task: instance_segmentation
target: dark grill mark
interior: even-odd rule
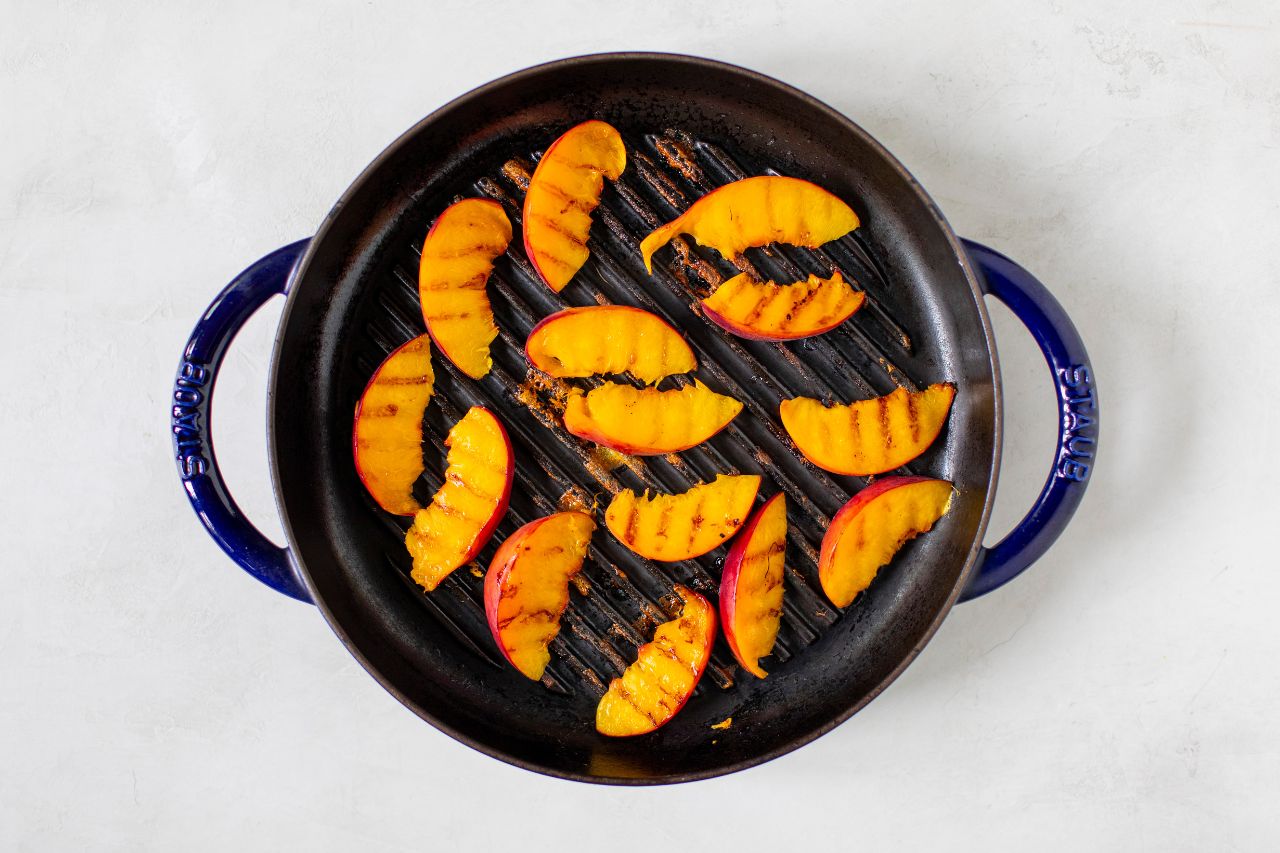
[[[541,226],[560,234],[567,238],[576,245],[581,246],[585,246],[585,241],[581,235],[565,227],[559,219],[541,214],[534,214],[530,217]]]
[[[438,251],[433,251],[424,261],[429,265],[439,262],[455,261],[472,257],[483,257],[487,262],[505,252],[505,244],[485,243],[479,243],[460,249],[452,253],[445,253]]]
[[[560,618],[562,611],[554,611],[546,609],[539,609],[531,611],[520,610],[504,619],[499,620],[499,628],[505,628],[516,622],[543,622],[552,623]]]
[[[664,501],[663,507],[660,513],[659,520],[657,527],[658,531],[658,536],[665,540],[669,537],[669,522],[671,514],[675,508],[673,501]]]
[[[447,503],[434,503],[433,505],[439,513],[447,517],[466,520],[470,517],[459,508]]]
[[[628,508],[626,520],[624,527],[624,541],[633,545],[636,541],[638,522],[638,508],[634,500]]]
[[[744,323],[749,326],[755,324],[772,302],[783,296],[781,288],[775,288],[765,291],[759,291],[749,285],[744,285],[743,290],[749,289],[755,293],[756,298],[751,307],[744,318]]]
[[[549,181],[542,181],[539,185],[542,190],[548,191],[550,195],[560,199],[564,204],[561,211],[575,210],[588,215],[592,213],[597,205],[597,201],[573,197],[562,187]]]
[[[649,709],[641,706],[637,698],[618,679],[611,688],[617,697],[621,699],[638,713],[646,718],[654,725],[660,725],[662,721]]]
[[[877,398],[878,418],[883,440],[883,445],[885,450],[891,449],[894,445],[893,437],[890,430],[889,421],[889,399],[886,397]]]
[[[807,287],[808,289],[804,296],[800,300],[796,301],[792,308],[792,316],[798,315],[800,311],[814,299],[820,292],[821,285],[810,285],[806,283],[801,285],[792,285]]]
[[[918,412],[919,400],[917,395],[912,393],[907,393],[907,408],[912,440],[913,444],[918,444],[920,437],[920,433],[921,425]]]
[[[853,551],[855,554],[863,552],[866,542],[866,523],[854,522],[855,529],[855,534]]]

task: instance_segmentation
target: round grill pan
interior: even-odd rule
[[[996,587],[1029,565],[1056,537],[1079,502],[1096,451],[1097,409],[1086,353],[1068,319],[1040,284],[1003,256],[958,240],[915,180],[867,134],[822,103],[761,75],[707,60],[656,54],[612,54],[559,61],[502,78],[447,105],[402,136],[357,179],[313,237],[265,257],[228,286],[200,323],[181,362],[173,402],[174,444],[184,485],[208,529],[237,561],[274,588],[315,604],[359,661],[408,707],[455,738],[508,762],[553,775],[593,782],[660,783],[710,777],[756,764],[810,741],[863,707],[915,657],[956,599]],[[493,347],[495,368],[482,381],[469,380],[435,352],[436,392],[423,423],[427,469],[417,489],[424,504],[441,482],[444,434],[472,404],[498,413],[511,435],[518,463],[510,509],[472,572],[462,568],[430,595],[410,581],[403,534],[409,521],[380,512],[359,483],[351,456],[352,411],[373,369],[392,348],[423,331],[416,293],[418,250],[432,219],[458,197],[487,196],[502,203],[517,230],[524,187],[541,150],[565,129],[592,117],[618,127],[628,145],[628,170],[606,189],[591,232],[591,260],[559,296],[538,280],[516,239],[488,286],[501,332]],[[721,639],[695,697],[669,725],[646,737],[608,740],[594,732],[594,704],[670,611],[672,584],[683,583],[714,597],[726,548],[686,563],[654,564],[629,553],[602,528],[598,532],[541,684],[502,664],[482,617],[482,573],[497,545],[519,525],[577,499],[605,504],[620,487],[675,492],[721,473],[763,473],[761,500],[785,490],[791,523],[783,626],[764,681],[741,672]],[[684,332],[699,357],[698,379],[747,405],[731,427],[695,450],[614,467],[563,429],[522,354],[524,338],[537,320],[565,306],[630,303],[658,313]],[[825,601],[816,580],[816,551],[831,515],[867,481],[817,470],[792,448],[776,416],[779,400],[799,394],[846,401],[937,381],[955,382],[958,393],[947,427],[933,447],[904,471],[949,479],[958,489],[951,511],[931,532],[909,543],[869,589],[842,612]],[[646,274],[636,247],[641,237],[714,187],[747,175],[773,173],[807,178],[849,201],[864,222],[860,230],[816,252],[783,246],[749,251],[738,268],[682,239]],[[982,299],[984,288],[1008,302],[1042,342],[1064,404],[1059,458],[1035,509],[1007,540],[988,553],[981,548],[999,463],[1000,397],[994,346]],[[277,550],[243,519],[220,479],[208,434],[209,396],[223,351],[239,326],[271,293],[289,295],[276,342],[270,394],[271,469],[290,547]],[[864,309],[831,335],[785,344],[741,340],[702,319],[692,306],[717,283],[745,266],[781,282],[839,269],[868,294]]]

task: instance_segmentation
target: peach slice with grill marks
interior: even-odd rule
[[[434,375],[431,363],[429,338],[423,335],[409,341],[391,352],[373,373],[356,407],[353,428],[353,454],[358,476],[370,494],[383,510],[398,515],[413,515],[420,507],[412,493],[412,487],[424,469],[422,446],[422,418],[433,392]]]
[[[439,349],[461,372],[474,379],[482,378],[491,369],[490,345],[498,333],[486,288],[496,258],[504,253],[512,238],[512,227],[501,205],[489,199],[468,198],[453,204],[440,215],[429,231],[423,245],[419,274],[419,295],[423,316],[429,333]]]
[[[628,455],[657,455],[682,451],[702,443],[723,429],[742,410],[742,403],[732,398],[715,393],[700,382],[676,390],[662,391],[652,387],[640,388],[608,382],[584,394],[580,389],[572,389],[569,394],[564,415],[565,428],[574,435]]]
[[[599,202],[605,177],[615,181],[626,168],[626,149],[616,129],[604,122],[591,120],[573,127],[556,140],[545,152],[532,175],[523,206],[523,235],[527,255],[539,274],[552,290],[558,293],[570,282],[589,257],[587,242],[593,213]]]
[[[669,722],[688,701],[708,663],[716,631],[715,609],[704,597],[683,586],[677,585],[674,590],[683,602],[680,616],[658,626],[652,641],[641,646],[635,662],[628,666],[621,677],[613,680],[597,707],[596,728],[601,734],[614,737],[636,736],[652,732]]]
[[[681,494],[638,497],[632,490],[623,490],[613,498],[606,511],[606,526],[628,549],[646,558],[669,562],[691,559],[710,552],[733,536],[747,519],[763,478],[758,475],[721,475],[713,481],[697,485]]]
[[[947,419],[956,389],[951,383],[938,383],[916,393],[900,388],[888,395],[845,405],[825,406],[818,400],[802,397],[781,401],[780,415],[784,427],[802,454],[817,466],[834,473],[863,476],[885,473],[908,463],[926,451],[940,433]]]
[[[760,678],[767,677],[758,660],[771,653],[779,629],[782,611],[784,566],[787,531],[786,501],[783,493],[779,493],[765,503],[753,516],[735,540],[726,560],[720,583],[720,614],[725,637],[734,656],[745,670]]]
[[[666,376],[693,371],[697,363],[692,349],[679,332],[657,315],[635,307],[608,305],[565,309],[549,316],[537,324],[528,337],[525,348],[526,356],[533,366],[555,378],[574,378],[629,372],[645,383],[655,383]]]
[[[484,546],[504,514],[508,503],[515,467],[514,453],[505,428],[495,415],[483,407],[472,407],[451,429],[445,441],[448,451],[444,483],[434,496],[429,506],[417,512],[413,524],[406,534],[406,546],[413,559],[412,578],[428,591],[432,591],[453,571],[472,560]]]
[[[541,678],[550,659],[549,645],[559,631],[561,617],[569,602],[569,582],[581,569],[596,525],[591,516],[580,511],[566,511],[537,519],[524,525],[504,541],[497,551],[485,576],[484,595],[486,617],[496,643],[508,661],[525,676],[535,681]]]
[[[859,226],[859,218],[849,206],[830,192],[806,180],[780,176],[758,176],[747,178],[722,186],[698,199],[679,217],[655,230],[643,239],[640,248],[646,268],[652,273],[652,255],[679,234],[688,234],[700,245],[713,248],[731,261],[747,248],[779,243],[815,248],[847,234]]]
[[[845,607],[870,585],[880,568],[888,564],[907,541],[929,530],[948,511],[954,491],[950,482],[928,478],[895,476],[883,479],[857,493],[834,516],[821,545],[819,564],[819,579],[825,593],[836,606]]]
[[[799,339],[824,333],[838,326],[860,309],[865,299],[863,292],[853,290],[837,270],[828,280],[811,274],[806,281],[782,285],[771,282],[754,282],[746,272],[733,277],[723,283],[707,298],[701,301],[705,317],[736,335],[752,339],[774,341]]]

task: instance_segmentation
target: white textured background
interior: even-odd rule
[[[1273,850],[1280,846],[1280,654],[1275,379],[1280,346],[1280,11],[1270,0],[1016,0],[853,2],[441,2],[313,3],[0,0],[0,567],[0,848],[10,850],[553,849],[784,849],[799,842],[856,850]],[[1102,460],[1080,514],[1064,539],[1023,580],[954,612],[917,663],[861,715],[814,745],[757,770],[690,787],[615,791],[544,779],[482,757],[422,724],[363,673],[312,609],[272,594],[235,569],[199,528],[178,487],[167,436],[166,403],[180,346],[205,304],[234,273],[266,251],[310,233],[348,183],[386,144],[428,111],[477,84],[541,60],[608,49],[662,49],[724,58],[777,76],[837,106],[887,144],[930,189],[960,233],[990,242],[1039,273],[1069,309],[1091,349],[1105,410]],[[279,307],[255,317],[231,354],[218,396],[220,453],[242,505],[278,536],[265,469],[264,372]],[[1054,445],[1054,402],[1035,346],[1001,307],[993,308],[1009,392],[1007,458],[993,530],[1006,530],[1037,491]]]

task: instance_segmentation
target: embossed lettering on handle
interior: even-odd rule
[[[1087,481],[1091,472],[1096,441],[1096,402],[1090,369],[1087,365],[1077,364],[1058,370],[1062,416],[1061,440],[1056,471],[1058,477],[1082,483]]]
[[[209,391],[207,387],[210,376],[208,367],[184,360],[180,365],[173,393],[172,419],[171,424],[180,475],[184,481],[205,474],[210,466],[205,454],[201,432],[201,408]]]
[[[986,293],[1004,302],[1032,334],[1046,359],[1057,393],[1060,411],[1059,438],[1054,464],[1033,507],[1005,538],[980,554],[977,568],[961,597],[964,601],[990,592],[1017,576],[1043,555],[1063,531],[1079,505],[1096,462],[1099,412],[1094,376],[1083,342],[1063,308],[1035,277],[1008,258],[980,244],[964,241],[967,252],[978,271]]]
[[[310,601],[309,594],[294,568],[288,552],[263,536],[244,515],[229,492],[218,466],[211,433],[211,406],[217,375],[228,346],[250,316],[275,295],[286,293],[292,270],[309,242],[303,240],[273,252],[243,271],[218,295],[197,324],[186,345],[175,376],[170,408],[173,452],[183,487],[198,518],[218,545],[247,572],[270,587],[302,601]]]

